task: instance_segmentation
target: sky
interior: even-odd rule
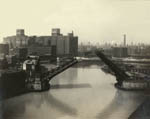
[[[103,44],[104,43],[123,43],[123,34],[127,35],[127,44],[134,43],[146,43],[150,44],[150,0],[0,0],[0,40],[2,41],[4,37],[8,36],[15,35],[17,29],[25,29],[25,35],[51,35],[51,28],[60,28],[62,33],[65,35],[73,30],[75,35],[79,37],[79,42],[87,42]]]

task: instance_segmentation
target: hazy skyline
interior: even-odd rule
[[[0,40],[7,36],[15,35],[16,29],[20,28],[25,29],[26,35],[51,35],[51,28],[61,28],[61,33],[66,34],[73,30],[75,35],[79,36],[79,42],[87,42],[89,41],[94,43],[99,42],[100,44],[106,42],[120,43],[123,42],[123,34],[127,34],[127,43],[135,42],[146,43],[150,43],[150,0],[0,0]]]

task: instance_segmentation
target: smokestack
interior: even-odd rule
[[[126,46],[126,34],[122,35],[124,36],[124,46]]]

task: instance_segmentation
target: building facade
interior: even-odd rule
[[[16,35],[14,36],[9,36],[4,38],[3,41],[5,44],[9,44],[9,47],[10,49],[13,48],[26,47],[28,45],[28,41],[29,37],[24,34],[24,30],[22,29],[17,29],[16,31]]]
[[[77,56],[78,54],[78,38],[76,35],[75,37],[72,31],[72,33],[68,33],[68,35],[63,35],[59,32],[61,31],[57,29],[52,29],[51,44],[52,45],[56,45],[56,52],[58,56],[64,56],[62,55],[71,56]]]
[[[9,53],[9,45],[7,44],[0,44],[0,54],[8,55]]]
[[[78,38],[76,35],[75,37],[72,31],[72,33],[68,33],[68,35],[62,35],[59,28],[54,28],[56,29],[52,29],[52,31],[51,36],[26,36],[23,29],[17,29],[16,31],[16,35],[14,36],[5,37],[3,40],[4,43],[9,44],[10,49],[19,48],[27,48],[29,54],[35,53],[40,54],[50,54],[58,56],[77,56],[78,52]]]
[[[112,56],[115,57],[128,57],[128,51],[127,47],[113,47],[112,50]]]

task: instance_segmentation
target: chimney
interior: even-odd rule
[[[126,34],[122,35],[124,36],[124,46],[126,46]]]

